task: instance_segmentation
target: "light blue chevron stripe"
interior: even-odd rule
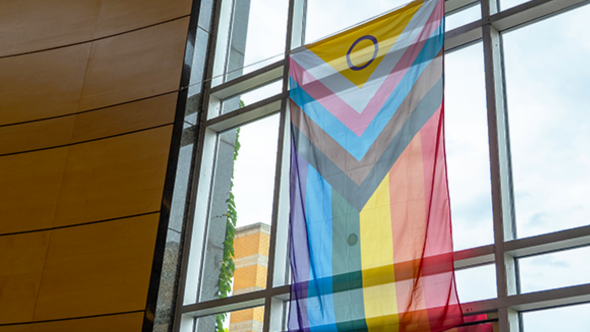
[[[290,82],[291,86],[290,95],[291,99],[315,122],[329,135],[333,138],[354,157],[360,161],[406,97],[422,72],[440,51],[443,47],[444,39],[444,26],[442,23],[433,33],[427,41],[411,67],[384,104],[363,134],[359,137],[306,92],[290,77]]]

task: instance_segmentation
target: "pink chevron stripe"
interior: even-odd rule
[[[440,7],[443,5],[444,1],[439,1],[421,33],[406,51],[402,57],[384,81],[379,89],[363,111],[360,114],[307,71],[291,58],[290,61],[290,74],[310,96],[316,100],[359,137],[361,136],[382,107],[385,102],[397,86],[416,59],[430,35],[439,27],[443,16],[443,11]]]

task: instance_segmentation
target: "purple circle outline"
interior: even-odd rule
[[[364,69],[370,65],[375,59],[377,55],[378,51],[378,42],[376,38],[374,36],[370,35],[366,35],[359,38],[352,44],[347,53],[346,56],[347,63],[350,69],[357,71],[363,70]],[[375,47],[374,53],[372,57],[368,62],[363,65],[358,67],[353,65],[350,59],[350,55],[355,46],[362,40],[370,40],[374,45],[374,49]]]

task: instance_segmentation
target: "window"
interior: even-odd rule
[[[551,315],[570,315],[572,319],[560,320],[560,329],[573,331],[587,328],[582,314],[590,300],[587,255],[590,245],[590,167],[588,93],[590,73],[585,63],[590,55],[590,39],[583,24],[590,13],[583,0],[532,0],[521,4],[488,0],[447,0],[445,7],[448,16],[445,42],[447,147],[458,289],[465,314],[484,314],[511,332],[538,330]],[[184,167],[175,201],[190,197],[184,218],[183,249],[174,330],[207,332],[227,328],[231,332],[240,330],[237,324],[251,331],[284,331],[290,289],[288,259],[289,155],[290,145],[286,50],[324,37],[403,5],[405,0],[362,1],[283,0],[218,0],[209,17],[198,18],[194,51],[187,63],[193,63],[186,123],[193,130],[182,158]],[[235,272],[224,277],[221,269],[234,264]],[[231,261],[226,257],[231,248],[235,255]]]

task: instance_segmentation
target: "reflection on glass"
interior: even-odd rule
[[[288,0],[241,0],[233,2],[232,16],[229,31],[227,38],[228,52],[226,59],[215,59],[219,61],[226,61],[224,82],[263,67],[279,60],[283,57],[285,50],[286,33],[288,9]]]
[[[273,83],[263,86],[251,91],[242,94],[237,96],[231,97],[227,99],[222,101],[222,114],[235,110],[241,107],[247,106],[275,95],[282,92],[282,81],[278,81]]]
[[[187,47],[193,47],[193,59],[191,69],[190,81],[189,90],[189,96],[194,95],[201,92],[201,87],[204,74],[204,70],[206,57],[206,53],[209,39],[209,33],[201,29],[197,28],[195,42],[194,46],[189,43]]]
[[[495,264],[461,270],[455,272],[459,298],[462,303],[494,298],[497,298],[496,273]]]
[[[262,332],[263,328],[264,306],[259,306],[257,307],[251,308],[214,315],[199,317],[196,322],[195,327],[195,332],[241,332],[245,331],[258,332]]]
[[[557,288],[570,286],[587,283],[590,283],[590,247],[586,247],[564,251],[519,259],[519,264],[521,291],[524,293]]]
[[[348,28],[361,22],[390,11],[410,2],[409,0],[383,0],[371,2],[366,2],[355,0],[307,0],[307,11],[305,37],[305,43],[309,43],[323,38],[334,33]]]
[[[477,4],[466,9],[460,11],[451,15],[445,17],[445,31],[449,31],[464,25],[475,21],[481,19],[481,6],[479,2]]]
[[[451,204],[454,249],[458,250],[485,245],[493,243],[493,230],[489,157],[485,86],[482,43],[474,45],[446,55],[445,60],[445,127],[448,176]]]
[[[208,230],[205,250],[203,271],[201,277],[199,302],[265,289],[266,281],[270,225],[272,210],[279,118],[278,114],[220,134],[218,138],[216,161],[210,201]]]
[[[529,312],[522,313],[523,326],[525,332],[554,331],[586,331],[590,325],[590,315],[587,314],[590,312],[590,304],[583,304],[579,305],[576,305],[552,309]]]
[[[185,113],[185,119],[184,128],[186,129],[196,125],[197,119],[201,106],[202,96],[201,91],[203,78],[207,47],[209,39],[209,34],[201,29],[197,28],[195,41],[194,45],[190,43],[186,46],[192,50],[187,50],[187,54],[193,51],[193,57],[191,67],[191,71]]]
[[[590,67],[586,65],[590,55],[590,34],[586,28],[587,19],[590,15],[590,5],[514,31],[503,35],[505,60],[508,114],[509,121],[517,232],[520,238],[589,224],[590,206],[587,201],[590,194],[590,119],[589,105]]]

